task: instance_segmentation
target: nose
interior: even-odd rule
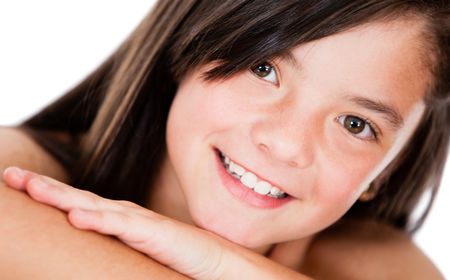
[[[266,117],[255,122],[251,128],[251,138],[253,143],[261,153],[272,161],[293,167],[300,168],[306,168],[312,164],[314,156],[314,136],[315,130],[313,121],[303,118],[298,118],[298,114],[293,114],[288,111],[283,111],[275,114],[271,114]]]

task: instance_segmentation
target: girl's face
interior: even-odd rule
[[[215,64],[205,65],[189,74],[181,83],[169,115],[167,133],[168,157],[163,169],[166,180],[172,182],[166,191],[168,205],[172,203],[172,212],[189,213],[188,218],[199,227],[216,233],[236,243],[252,248],[309,236],[332,224],[346,212],[373,180],[395,156],[416,127],[424,110],[423,96],[430,78],[425,66],[420,41],[421,23],[414,21],[396,21],[387,23],[374,23],[299,46],[291,50],[291,56],[264,62],[223,81],[205,82],[200,75]],[[230,160],[235,167],[223,163],[224,155]],[[231,176],[227,168],[233,168],[238,175]]]

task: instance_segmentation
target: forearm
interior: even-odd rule
[[[33,201],[23,193],[7,188],[0,182],[0,245],[0,270],[4,278],[9,279],[144,279],[152,278],[157,279],[184,279],[185,277],[155,262],[144,255],[109,237],[90,232],[76,230],[68,223],[64,214],[60,211]]]
[[[236,269],[228,269],[224,270],[221,279],[227,280],[228,279],[261,279],[259,280],[281,279],[312,280],[307,276],[295,271],[281,265],[265,257],[255,253],[244,250],[240,252],[234,252],[229,258],[229,262],[226,267],[233,267]]]

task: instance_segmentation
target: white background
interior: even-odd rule
[[[150,0],[119,1],[109,0],[86,1],[16,0],[14,1],[0,1],[0,125],[13,125],[38,110],[76,84],[112,52],[146,14],[154,1]],[[450,265],[449,258],[450,243],[447,239],[450,233],[448,218],[450,199],[450,165],[447,164],[442,187],[429,217],[424,226],[415,237],[416,242],[441,270],[447,278],[450,278]]]

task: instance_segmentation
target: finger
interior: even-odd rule
[[[145,243],[155,239],[153,233],[157,232],[154,228],[156,224],[150,217],[144,217],[135,213],[128,213],[121,211],[101,210],[77,209],[70,210],[68,217],[71,224],[80,229],[87,230],[92,230],[107,235],[113,235],[120,239],[128,245],[145,253],[149,253],[147,247],[143,245]]]
[[[96,209],[117,209],[117,207],[125,207],[121,204],[113,203],[111,200],[105,199],[90,192],[74,188],[55,179],[15,167],[10,167],[5,170],[4,175],[5,181],[9,186],[22,191],[26,191],[34,199],[38,201],[58,208],[65,211],[75,208]]]
[[[150,220],[144,219],[139,215],[129,215],[128,213],[112,211],[100,211],[81,209],[74,209],[69,212],[68,217],[70,223],[78,229],[94,231],[106,235],[115,236],[130,247],[135,249],[164,264],[171,266],[172,259],[167,256],[174,256],[173,252],[167,254],[168,250],[175,244],[169,240],[168,234],[161,234],[164,230],[160,227],[156,227],[156,223],[154,223]]]
[[[9,186],[19,190],[27,190],[27,185],[30,180],[36,177],[43,177],[47,181],[54,184],[71,187],[67,185],[50,177],[43,175],[27,170],[14,166],[12,166],[5,169],[3,173],[3,179]]]
[[[94,209],[108,209],[112,210],[131,209],[136,212],[144,213],[148,212],[148,210],[132,202],[123,200],[112,200],[104,198],[87,191],[78,189],[47,176],[42,175],[16,167],[8,167],[4,172],[5,183],[9,186],[22,191],[27,191],[30,196],[37,201],[51,205],[65,211],[75,208]],[[39,180],[32,180],[34,179],[41,179]]]
[[[216,275],[217,264],[221,262],[222,254],[222,247],[217,240],[193,227],[161,216],[151,217],[115,211],[96,211],[80,209],[75,209],[69,212],[69,220],[71,224],[80,229],[87,230],[92,230],[107,235],[113,235],[129,246],[174,269],[195,279],[199,279],[201,275]],[[204,277],[207,279],[217,278],[219,277]],[[187,254],[190,258],[186,258]]]
[[[27,191],[32,198],[40,202],[52,205],[66,211],[74,208],[95,209],[112,209],[117,210],[121,208],[130,208],[136,211],[142,211],[142,207],[132,202],[123,200],[112,200],[103,198],[93,193],[75,188],[49,177],[16,167],[8,167],[4,172],[3,177],[6,184],[11,187],[23,191]],[[32,180],[35,178],[41,178],[44,184],[40,181]]]
[[[193,232],[187,231],[181,224],[170,219],[165,218],[160,218],[156,215],[142,215],[131,212],[103,210],[74,209],[69,212],[68,217],[71,224],[77,228],[85,230],[91,230],[102,234],[115,236],[132,248],[144,253],[157,260],[166,264],[170,259],[163,258],[163,254],[173,251],[167,255],[173,256],[175,253],[180,253],[184,248],[176,245],[177,249],[173,248],[177,241],[180,241],[180,237]]]
[[[193,271],[192,267],[196,267],[198,263],[202,263],[211,251],[210,246],[204,246],[209,240],[203,240],[204,237],[199,235],[194,229],[188,230],[175,221],[169,219],[151,218],[139,215],[116,211],[100,211],[81,209],[74,209],[69,212],[68,218],[71,224],[77,228],[84,230],[91,230],[106,235],[111,235],[116,237],[130,247],[135,249],[147,255],[153,259],[174,269],[184,274],[189,274]],[[186,259],[187,255],[191,256]]]
[[[23,191],[26,190],[26,183],[33,174],[17,167],[14,166],[6,168],[3,172],[2,177],[4,182],[9,186],[15,189]]]
[[[92,209],[117,210],[125,207],[124,206],[112,200],[106,199],[87,191],[75,188],[49,177],[35,174],[36,175],[31,176],[26,184],[25,189],[32,198],[38,201],[58,208],[67,212],[75,208]]]

